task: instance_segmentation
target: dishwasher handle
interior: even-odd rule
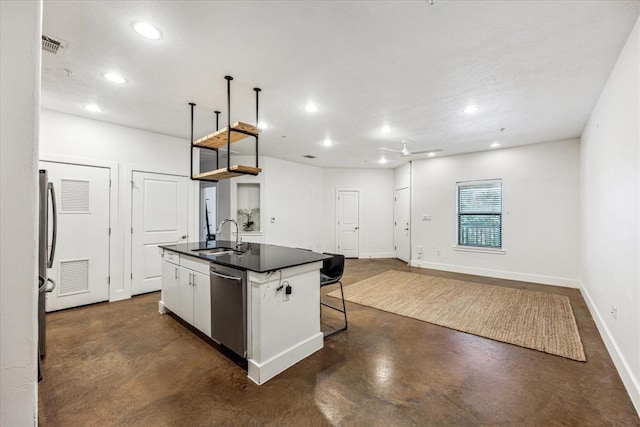
[[[213,270],[210,270],[210,273],[216,276],[226,279],[233,280],[241,282],[242,281],[242,277],[238,277],[225,275],[218,273]]]

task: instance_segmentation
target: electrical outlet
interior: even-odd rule
[[[438,248],[436,251],[436,255],[439,256],[441,255],[441,252]]]
[[[611,314],[614,320],[617,320],[617,308],[616,306],[612,304],[611,307]]]
[[[421,255],[423,252],[423,247],[421,246],[417,246],[417,254]]]

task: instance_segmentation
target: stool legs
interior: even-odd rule
[[[333,306],[322,302],[319,303],[323,306],[330,308],[339,312],[343,313],[344,319],[344,328],[336,329],[324,335],[325,338],[334,334],[348,329],[348,325],[344,295],[343,286],[341,281],[338,281],[340,287],[341,295],[342,309]],[[320,313],[322,318],[322,307],[321,308]]]

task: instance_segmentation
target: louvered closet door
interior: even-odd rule
[[[48,270],[48,276],[54,279],[57,285],[55,290],[47,294],[46,311],[52,311],[109,300],[109,214],[110,206],[109,187],[110,171],[106,168],[48,162],[42,161],[39,168],[47,169],[49,180],[54,185],[58,210],[58,236],[53,268]]]

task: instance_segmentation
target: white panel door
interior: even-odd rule
[[[345,257],[356,258],[359,256],[359,191],[355,190],[338,190],[336,203],[337,211],[337,252],[344,255]]]
[[[410,206],[409,189],[405,187],[404,189],[396,190],[394,200],[394,237],[395,257],[408,263],[410,259]]]
[[[58,211],[58,227],[56,251],[53,267],[48,271],[48,276],[55,279],[57,283],[56,289],[46,295],[46,311],[53,311],[109,300],[109,247],[110,207],[110,170],[107,168],[41,161],[40,168],[48,170],[48,179],[54,186]]]
[[[177,176],[133,171],[132,176],[132,226],[131,271],[132,295],[161,290],[162,272],[161,256],[157,245],[186,242],[188,226],[187,205],[188,178]]]

